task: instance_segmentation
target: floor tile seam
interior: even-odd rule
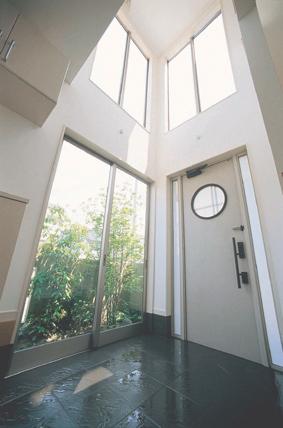
[[[121,375],[116,375],[118,374],[112,373],[114,374],[110,377],[99,382],[95,384],[90,386],[96,389],[98,389],[102,387],[111,388],[109,389],[115,390],[115,393],[119,393],[119,391],[115,387],[115,381],[121,379]],[[131,370],[128,372],[124,372],[122,375],[122,377],[127,376],[133,372],[135,370]],[[74,394],[74,390],[73,393],[71,389],[66,391],[67,392]],[[57,394],[58,393],[54,392],[55,396],[58,398]]]
[[[46,384],[47,383],[43,383],[41,386],[37,386],[29,391],[19,395],[18,396],[11,399],[2,403],[0,403],[0,408],[12,403],[13,402],[23,398],[43,388]],[[82,373],[83,373],[89,370],[90,369],[84,369],[82,370],[74,371],[74,372],[62,377],[58,378],[54,383],[62,382],[71,377],[77,374]],[[106,362],[110,360],[108,359],[92,366],[90,367],[93,368],[103,364]]]
[[[143,403],[142,404],[136,407],[125,416],[124,417],[120,419],[118,423],[116,423],[109,428],[117,428],[122,421],[123,423],[123,420],[132,414],[134,410],[138,409]],[[162,426],[158,424],[153,419],[148,416],[146,416],[150,421],[156,428],[162,428]]]
[[[68,418],[72,423],[72,420],[70,416],[67,412],[65,408],[63,406],[59,399],[51,392],[51,394],[52,396],[62,409]],[[32,391],[30,392],[22,395],[17,398],[18,399],[22,399],[26,396],[32,393]],[[2,407],[6,407],[4,406],[12,403],[12,402],[16,400],[9,400],[11,401],[7,402],[4,404],[6,405],[0,405],[0,409]],[[54,411],[54,415],[56,412],[57,411]]]
[[[140,407],[147,401],[150,399],[160,391],[162,390],[162,385],[160,388],[151,394],[149,396],[136,406],[132,408],[128,414],[124,416],[116,423],[112,426],[109,428],[114,428],[118,426],[127,416],[131,415],[132,412]],[[162,428],[161,426],[154,421],[153,422],[156,426],[156,428]],[[149,420],[150,419],[152,422],[152,419],[147,416]],[[129,403],[130,403],[126,398],[125,400]]]
[[[10,404],[14,402],[15,401],[22,399],[29,395],[38,390],[39,389],[36,389],[32,390],[28,392],[22,394],[16,397],[4,402],[5,403],[0,403],[0,408],[5,407],[5,406]]]
[[[170,389],[172,391],[177,394],[181,395],[184,398],[188,400],[195,405],[201,408],[204,408],[204,406],[200,403],[192,399],[190,396],[183,393],[174,388],[175,387],[170,386],[166,386],[166,388]]]
[[[162,385],[158,387],[160,388],[155,389],[157,390],[149,394],[146,398],[141,400],[141,402],[137,405],[133,407],[133,405],[131,401],[127,398],[123,396],[123,395],[120,391],[116,391],[114,388],[114,391],[118,393],[118,395],[122,397],[128,404],[132,409],[130,413],[129,414],[135,410],[136,408],[140,406],[146,401],[150,399],[156,394],[164,387]]]
[[[178,367],[178,365],[167,359],[161,359],[157,357],[156,361],[160,361],[164,363],[170,364],[171,366],[179,368]],[[156,354],[152,351],[147,351],[147,352],[151,358],[156,357]]]
[[[131,400],[124,396],[117,386],[114,385],[116,384],[107,383],[103,385],[104,388],[109,389],[116,394],[127,403],[128,407],[132,409],[131,411],[136,410],[134,409],[138,406],[133,406]],[[70,416],[62,400],[56,392],[52,392],[52,394],[60,403],[69,416]],[[150,398],[161,389],[162,389],[163,385],[160,386],[160,387],[156,389],[153,393],[149,394],[147,398],[146,399]],[[66,402],[70,402],[73,396],[73,393],[67,400]],[[140,402],[143,403],[144,400]]]
[[[69,413],[64,404],[59,397],[52,392],[51,394],[52,394],[59,403],[61,407],[62,407],[64,411],[67,415],[68,417],[72,422],[73,424],[73,420],[74,418],[76,423],[77,423],[77,419],[71,415]]]
[[[66,408],[64,406],[60,399],[52,392],[51,393],[51,394],[56,401],[59,405],[70,421],[73,427],[75,428],[74,422],[71,416],[68,412]],[[77,427],[77,424],[76,425]]]
[[[157,378],[150,374],[145,371],[144,372],[145,374],[160,384],[164,387],[170,388],[170,389],[174,390],[174,392],[178,392],[173,389],[173,387],[163,382],[159,379],[157,379]],[[181,375],[182,377],[182,372],[180,375],[176,376],[175,380],[176,379],[180,377]],[[184,395],[183,393],[182,395]]]

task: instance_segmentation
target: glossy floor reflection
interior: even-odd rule
[[[144,427],[247,428],[275,428],[283,427],[281,408],[282,403],[283,375],[261,366],[196,344],[155,336],[141,336],[113,344],[93,352],[87,352],[10,378],[0,383],[0,427],[58,428],[71,427]]]

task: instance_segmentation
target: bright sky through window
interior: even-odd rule
[[[191,45],[189,44],[176,56],[168,63],[169,87],[169,113],[170,129],[175,127],[192,117],[196,114],[196,109],[193,74],[191,50]]]
[[[94,64],[91,75],[91,80],[116,102],[120,105],[139,123],[144,126],[146,125],[146,107],[147,91],[148,69],[148,60],[143,54],[139,48],[132,39],[131,35],[119,22],[115,17],[112,22],[102,37],[97,47],[95,57]]]
[[[220,14],[195,37],[193,37],[190,43],[179,53],[168,62],[168,89],[169,129],[172,129],[197,114],[198,110],[203,111],[223,99],[235,92],[235,87],[223,22],[222,14]],[[192,62],[191,49],[194,49],[195,57],[195,63]],[[194,80],[194,71],[196,78]],[[196,98],[198,101],[196,105]]]
[[[204,110],[226,97],[235,92],[235,88],[229,55],[224,28],[222,13],[217,18],[198,35],[194,40],[196,59],[197,72],[199,87],[201,110]]]
[[[78,222],[82,224],[86,224],[86,213],[82,205],[98,200],[101,194],[106,194],[109,179],[110,167],[108,163],[102,161],[94,156],[89,155],[87,152],[67,142],[64,142],[55,176],[49,201],[49,205],[57,205],[65,209],[72,222]]]
[[[117,19],[114,19],[102,37],[97,47],[96,51],[94,64],[91,75],[91,80],[96,84],[115,101],[118,103],[122,77],[127,37],[127,33]]]
[[[145,110],[147,78],[147,73],[148,61],[133,41],[131,39],[129,50],[128,64],[125,87],[124,99],[123,106],[128,113],[136,119],[139,123],[143,124],[144,120]]]

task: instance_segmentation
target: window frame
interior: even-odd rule
[[[98,85],[90,78],[91,82],[97,86],[101,90],[126,112],[129,116],[133,118],[135,121],[146,129],[148,124],[148,99],[149,77],[149,65],[150,59],[143,51],[135,40],[133,36],[131,31],[126,27],[118,16],[115,16],[114,19],[116,19],[126,33],[126,43],[123,61],[123,66],[121,78],[120,83],[120,87],[119,92],[118,101],[115,100],[109,95]],[[142,54],[146,61],[146,71],[145,96],[145,103],[143,119],[142,124],[135,118],[123,107],[124,101],[125,89],[128,69],[129,61],[129,54],[130,46],[131,40]],[[95,63],[95,57],[92,68],[92,70]]]
[[[202,112],[228,97],[223,98],[216,103],[204,109],[201,109],[201,105],[199,85],[198,74],[197,69],[195,49],[195,45],[194,41],[211,23],[221,15],[223,16],[222,10],[218,10],[206,23],[204,26],[203,26],[189,38],[188,42],[171,57],[166,61],[167,73],[167,132],[176,128],[174,127],[170,128],[170,110],[169,87],[169,63],[185,49],[186,49],[189,44],[191,44],[191,56],[193,71],[193,75],[194,89],[196,105],[196,116]],[[232,64],[231,63],[231,68],[234,81],[235,82]],[[225,37],[226,35],[226,31],[224,26]],[[230,53],[228,48],[229,56],[230,60]],[[227,45],[228,45],[228,41],[226,36]],[[236,90],[236,84],[235,86],[235,92]],[[180,123],[177,127],[181,125]]]
[[[16,328],[18,329],[21,321],[25,303],[29,282],[31,277],[45,220],[52,189],[56,175],[63,145],[65,141],[84,151],[90,155],[108,164],[112,173],[111,178],[109,175],[109,185],[111,180],[115,179],[113,171],[119,169],[129,175],[143,183],[147,186],[144,251],[143,282],[143,304],[142,308],[143,314],[143,320],[136,323],[124,326],[111,330],[99,333],[99,343],[92,342],[96,335],[94,327],[90,332],[56,341],[15,351],[13,357],[10,370],[8,374],[11,376],[27,370],[65,358],[81,352],[89,351],[95,346],[98,348],[113,343],[118,340],[129,338],[135,335],[143,334],[144,329],[148,288],[149,232],[150,228],[151,196],[153,180],[141,172],[137,170],[95,144],[86,141],[83,137],[74,134],[72,130],[66,128],[64,133],[61,136],[49,179],[47,189],[45,193],[41,215],[36,230],[36,238],[33,243],[32,254],[30,260],[24,293],[21,300],[20,315],[18,319]],[[108,186],[107,194],[111,197],[112,190]],[[105,208],[104,216],[108,215]]]

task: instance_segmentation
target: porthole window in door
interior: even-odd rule
[[[221,214],[225,208],[227,201],[227,196],[225,190],[221,186],[214,184],[208,184],[201,187],[194,193],[191,204],[194,214],[200,218],[205,219],[210,219],[215,217]]]

